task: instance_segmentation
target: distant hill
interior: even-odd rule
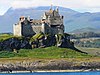
[[[100,28],[100,15],[99,11],[98,13],[88,13],[90,12],[81,13],[68,8],[60,7],[58,8],[61,10],[59,10],[62,15],[64,15],[64,22],[65,28],[65,32],[70,32],[74,30],[83,28],[87,27],[96,28]],[[30,8],[24,9],[26,8],[17,9],[9,8],[8,10],[4,15],[0,16],[0,33],[11,32],[13,32],[13,24],[17,23],[20,16],[29,16],[34,19],[40,19],[43,13],[44,12],[50,9],[50,6],[41,6],[36,8],[32,7],[34,8]],[[52,7],[55,9],[56,7],[57,6]]]
[[[100,29],[96,28],[93,28],[87,27],[85,28],[77,29],[70,32],[71,33],[77,34],[90,32],[99,33],[100,33]]]
[[[90,27],[87,28],[77,29],[71,32],[70,32],[72,40],[73,39],[86,38],[100,38],[100,29],[94,28],[88,28]]]

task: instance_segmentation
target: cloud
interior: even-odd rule
[[[11,1],[14,1],[12,0],[0,0],[0,15],[3,15],[11,6]]]
[[[100,7],[100,0],[13,0],[11,4],[12,7],[15,8],[26,8],[30,7],[43,6],[50,6],[52,4],[57,6],[61,6],[71,8],[81,8],[79,9],[90,8],[88,9],[92,8],[96,8]]]
[[[93,12],[100,11],[100,0],[0,0],[0,12],[2,12],[6,10],[10,7],[17,8],[27,8],[31,7],[44,6],[50,6],[52,4],[55,6],[60,6],[74,9],[78,11],[89,11]]]
[[[16,0],[12,2],[11,6],[14,8],[25,8],[32,7],[43,6],[47,6],[51,4],[51,1],[47,0]]]

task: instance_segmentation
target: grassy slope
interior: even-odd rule
[[[19,50],[19,53],[7,52],[1,51],[0,53],[0,57],[3,58],[5,57],[6,58],[19,57],[17,58],[22,57],[35,58],[82,58],[91,57],[91,55],[89,55],[78,52],[77,51],[66,48],[59,48],[52,46],[53,47],[42,48],[38,48],[30,50],[32,49],[28,50],[30,49],[23,49]]]
[[[89,54],[94,55],[100,56],[100,48],[92,48],[80,47],[75,47],[78,49]]]
[[[5,40],[14,36],[7,34],[6,34],[0,34],[0,41],[1,41]]]
[[[90,57],[92,56],[88,55],[72,50],[67,48],[63,48],[51,47],[46,47],[48,48],[43,48],[31,49],[33,50],[29,49],[31,50],[25,49],[23,49],[19,50],[19,53],[9,52],[4,51],[0,51],[0,58],[10,58],[15,57],[13,58],[17,57],[20,58],[18,57],[22,57],[37,58],[79,58],[83,57],[81,58],[86,57]],[[14,36],[7,34],[2,34],[1,33],[0,38],[1,41],[9,38],[14,37]]]

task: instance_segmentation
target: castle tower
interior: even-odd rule
[[[64,17],[60,15],[59,12],[59,8],[57,6],[55,10],[52,9],[52,4],[51,7],[49,11],[45,12],[43,18],[45,18],[46,22],[48,23],[51,28],[51,31],[54,31],[50,33],[54,34],[63,34],[64,32],[63,18]]]
[[[13,34],[16,36],[22,36],[22,27],[21,23],[17,23],[19,24],[14,24],[13,27]]]
[[[60,13],[59,12],[59,7],[57,6],[56,8],[56,12]]]

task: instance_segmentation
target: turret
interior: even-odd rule
[[[23,17],[22,15],[19,19],[19,21],[23,22],[25,19],[24,15]]]
[[[60,13],[59,12],[59,8],[57,7],[56,7],[56,12]]]
[[[30,16],[29,17],[28,15],[27,20],[30,21]]]
[[[51,4],[50,10],[52,10],[52,6],[54,5]]]

